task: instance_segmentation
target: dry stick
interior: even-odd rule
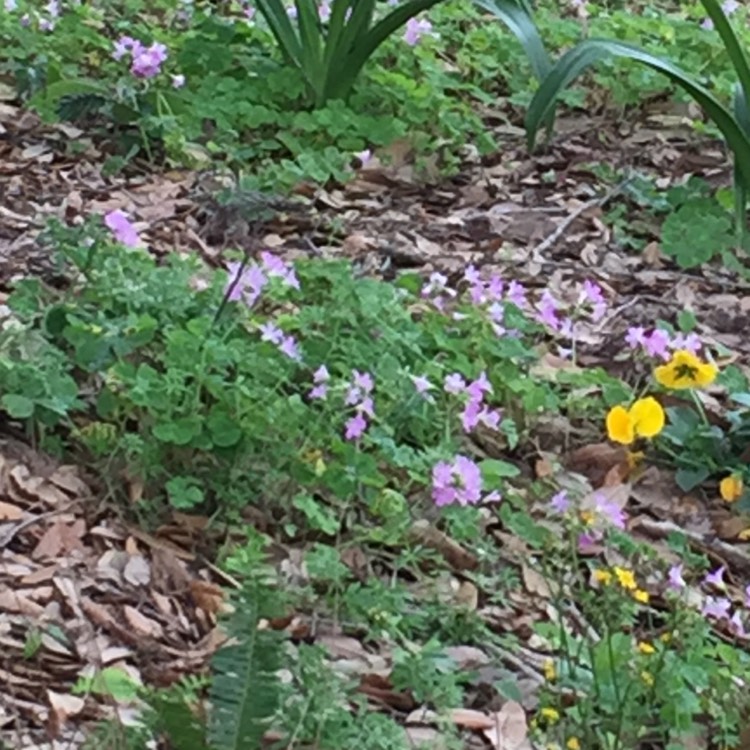
[[[628,177],[602,196],[590,200],[579,206],[569,215],[564,219],[558,227],[540,243],[532,249],[531,256],[534,261],[545,263],[549,261],[539,256],[553,245],[561,237],[577,218],[593,207],[602,207],[620,192],[634,178]]]

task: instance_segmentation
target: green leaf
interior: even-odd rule
[[[513,464],[508,462],[496,459],[487,459],[480,462],[480,468],[485,478],[510,478],[518,476],[520,472],[519,468]]]
[[[182,418],[169,422],[156,425],[153,429],[153,435],[160,441],[177,445],[187,445],[202,432],[202,417],[196,416]]]
[[[669,215],[662,226],[661,243],[663,252],[674,258],[681,268],[693,268],[709,261],[716,254],[732,244],[732,223],[728,214],[711,199],[699,199],[688,202]]]
[[[685,492],[689,492],[706,480],[710,475],[710,469],[703,467],[696,468],[679,468],[675,475],[675,480],[678,486]]]
[[[201,505],[204,501],[204,494],[197,480],[193,477],[178,476],[171,479],[166,483],[166,488],[170,504],[175,508],[182,510],[190,510]]]
[[[16,419],[25,419],[31,417],[34,412],[35,405],[33,401],[25,396],[18,394],[5,394],[0,401],[3,407],[10,417]]]
[[[338,519],[334,513],[320,501],[308,494],[304,493],[299,493],[292,500],[293,505],[304,514],[310,528],[318,530],[330,536],[335,535],[339,530],[340,525]]]
[[[589,67],[603,60],[620,57],[642,63],[667,76],[675,83],[683,88],[702,108],[723,134],[746,184],[750,184],[750,139],[727,108],[705,87],[677,66],[635,46],[607,39],[591,39],[581,42],[564,54],[553,67],[543,81],[530,104],[525,121],[529,146],[533,148],[539,128],[545,121],[563,90]]]

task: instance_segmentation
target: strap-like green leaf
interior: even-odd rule
[[[666,75],[695,99],[722,133],[735,158],[735,162],[746,183],[750,185],[750,139],[728,109],[706,88],[677,66],[637,47],[616,41],[597,39],[589,39],[580,43],[563,55],[553,67],[534,96],[526,116],[526,127],[530,148],[534,145],[539,128],[563,90],[589,67],[604,59],[620,57],[640,62]]]
[[[297,22],[299,30],[302,55],[302,71],[314,96],[316,105],[322,104],[326,72],[323,59],[323,35],[321,23],[317,7],[314,0],[295,0],[295,5],[297,9]]]
[[[495,15],[505,23],[521,44],[528,58],[535,76],[540,81],[545,77],[552,67],[552,63],[541,38],[531,16],[529,3],[524,0],[474,0],[477,6]]]
[[[302,62],[302,48],[299,38],[289,17],[285,6],[281,0],[256,0],[256,7],[269,25],[271,31],[280,47],[282,52],[296,67],[301,68]]]
[[[746,99],[750,99],[750,67],[747,56],[718,0],[702,0],[704,6],[723,42],[725,49],[736,72]]]
[[[339,73],[331,82],[328,89],[328,98],[337,98],[346,96],[365,63],[379,46],[393,33],[402,26],[411,18],[441,2],[441,0],[408,0],[394,10],[365,33],[360,35],[347,49],[345,55],[331,60],[331,66],[335,65]],[[356,9],[350,22],[355,20]]]

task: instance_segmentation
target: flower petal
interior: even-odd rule
[[[742,495],[744,490],[742,478],[736,475],[730,475],[721,480],[719,487],[721,498],[727,502],[736,502]]]
[[[609,439],[615,442],[627,445],[633,442],[635,438],[634,424],[628,411],[623,406],[619,405],[612,408],[608,413],[606,419],[606,426]]]
[[[654,437],[660,433],[664,427],[665,423],[665,413],[660,403],[652,396],[637,400],[629,410],[629,415],[633,423],[635,432],[638,436],[648,438]]]

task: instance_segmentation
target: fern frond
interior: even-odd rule
[[[262,739],[270,718],[275,714],[280,698],[280,685],[277,675],[281,662],[282,645],[279,633],[259,628],[268,590],[261,587],[247,588],[235,603],[235,612],[226,624],[231,638],[228,644],[217,652],[212,662],[214,675],[210,695],[212,707],[209,720],[208,737],[212,750],[256,750],[261,747]]]
[[[79,121],[90,115],[100,112],[107,102],[104,97],[94,93],[76,93],[63,96],[58,100],[56,108],[57,115],[62,121],[75,122]]]
[[[195,715],[186,701],[185,696],[178,691],[172,690],[161,690],[152,692],[148,701],[154,716],[154,723],[159,732],[168,738],[171,746],[180,750],[209,750],[205,737],[205,728],[199,718]]]

